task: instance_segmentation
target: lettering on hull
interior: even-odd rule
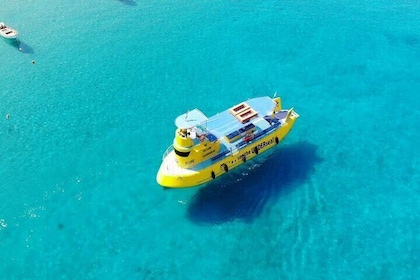
[[[211,151],[205,154],[204,153],[202,157],[204,158],[214,153],[215,153],[216,150],[211,150]]]
[[[260,150],[274,143],[274,138],[269,139],[271,140],[261,142],[261,143],[257,145],[257,149]]]
[[[266,147],[275,143],[275,142],[274,138],[269,139],[271,140],[264,141],[259,144],[256,146],[254,146],[258,149],[256,150],[260,150]],[[248,150],[246,151],[238,156],[237,155],[237,160],[242,160],[252,153],[252,151],[250,150]]]

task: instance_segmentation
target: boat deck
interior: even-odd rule
[[[243,123],[236,117],[231,113],[230,108],[213,116],[208,119],[206,123],[207,130],[213,134],[220,139],[234,131],[239,130],[244,127],[250,123],[254,124],[257,128],[263,129],[267,128],[270,124],[264,119],[264,117],[271,114],[275,106],[275,102],[269,97],[260,97],[258,98],[250,99],[246,101],[250,108],[258,114],[247,122]]]
[[[272,125],[264,117],[271,115],[276,104],[270,97],[260,97],[247,100],[247,101],[217,114],[209,118],[206,123],[207,130],[217,138],[221,140],[222,144],[228,149],[235,148],[238,140],[232,141],[227,141],[237,135],[251,129],[256,133],[263,131],[270,127]],[[254,116],[247,121],[243,122],[241,117],[234,116],[234,111],[237,107],[242,111],[255,112]],[[248,108],[244,108],[243,104],[248,105]]]
[[[221,149],[217,155],[192,168],[197,170],[206,167],[228,155],[241,149],[247,145],[249,141],[245,141],[244,136],[246,131],[252,131],[255,140],[269,133],[274,130],[282,124],[280,120],[286,117],[288,111],[283,111],[276,113],[276,118],[273,122],[271,116],[276,105],[274,101],[269,97],[260,97],[258,98],[250,99],[245,102],[221,112],[207,119],[207,121],[203,124],[209,133],[207,135],[210,141],[215,141],[219,138],[221,145]],[[245,122],[241,121],[242,119],[234,116],[236,106],[241,107],[244,103],[251,109],[257,113],[254,117]],[[240,108],[240,111],[248,110],[246,105],[245,108]]]

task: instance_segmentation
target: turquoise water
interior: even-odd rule
[[[0,20],[19,30],[21,44],[0,41],[0,227],[0,274],[3,279],[261,279],[420,279],[420,98],[420,4],[416,0],[332,1],[143,1],[135,0],[79,1],[21,1],[3,0]],[[255,160],[224,178],[198,188],[164,191],[154,180],[162,155],[172,141],[175,117],[196,106],[210,116],[245,99],[263,95],[271,95],[276,91],[282,96],[284,107],[294,107],[301,116],[290,134],[278,149]]]

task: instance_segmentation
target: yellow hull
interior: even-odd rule
[[[196,171],[188,169],[178,168],[179,172],[168,171],[168,165],[162,164],[157,175],[157,182],[164,187],[173,188],[181,188],[197,186],[208,182],[227,173],[229,171],[252,159],[262,153],[273,148],[282,141],[292,128],[298,116],[297,114],[290,116],[285,124],[274,131],[263,137],[250,143],[245,147],[205,168]]]

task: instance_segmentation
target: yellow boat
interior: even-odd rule
[[[262,153],[278,145],[292,128],[299,115],[292,108],[287,110],[282,109],[280,96],[273,98],[266,96],[249,99],[213,116],[208,119],[200,110],[195,109],[177,117],[175,121],[176,129],[173,144],[166,151],[163,156],[162,163],[157,174],[157,181],[161,186],[171,188],[180,188],[196,186],[209,182]]]

